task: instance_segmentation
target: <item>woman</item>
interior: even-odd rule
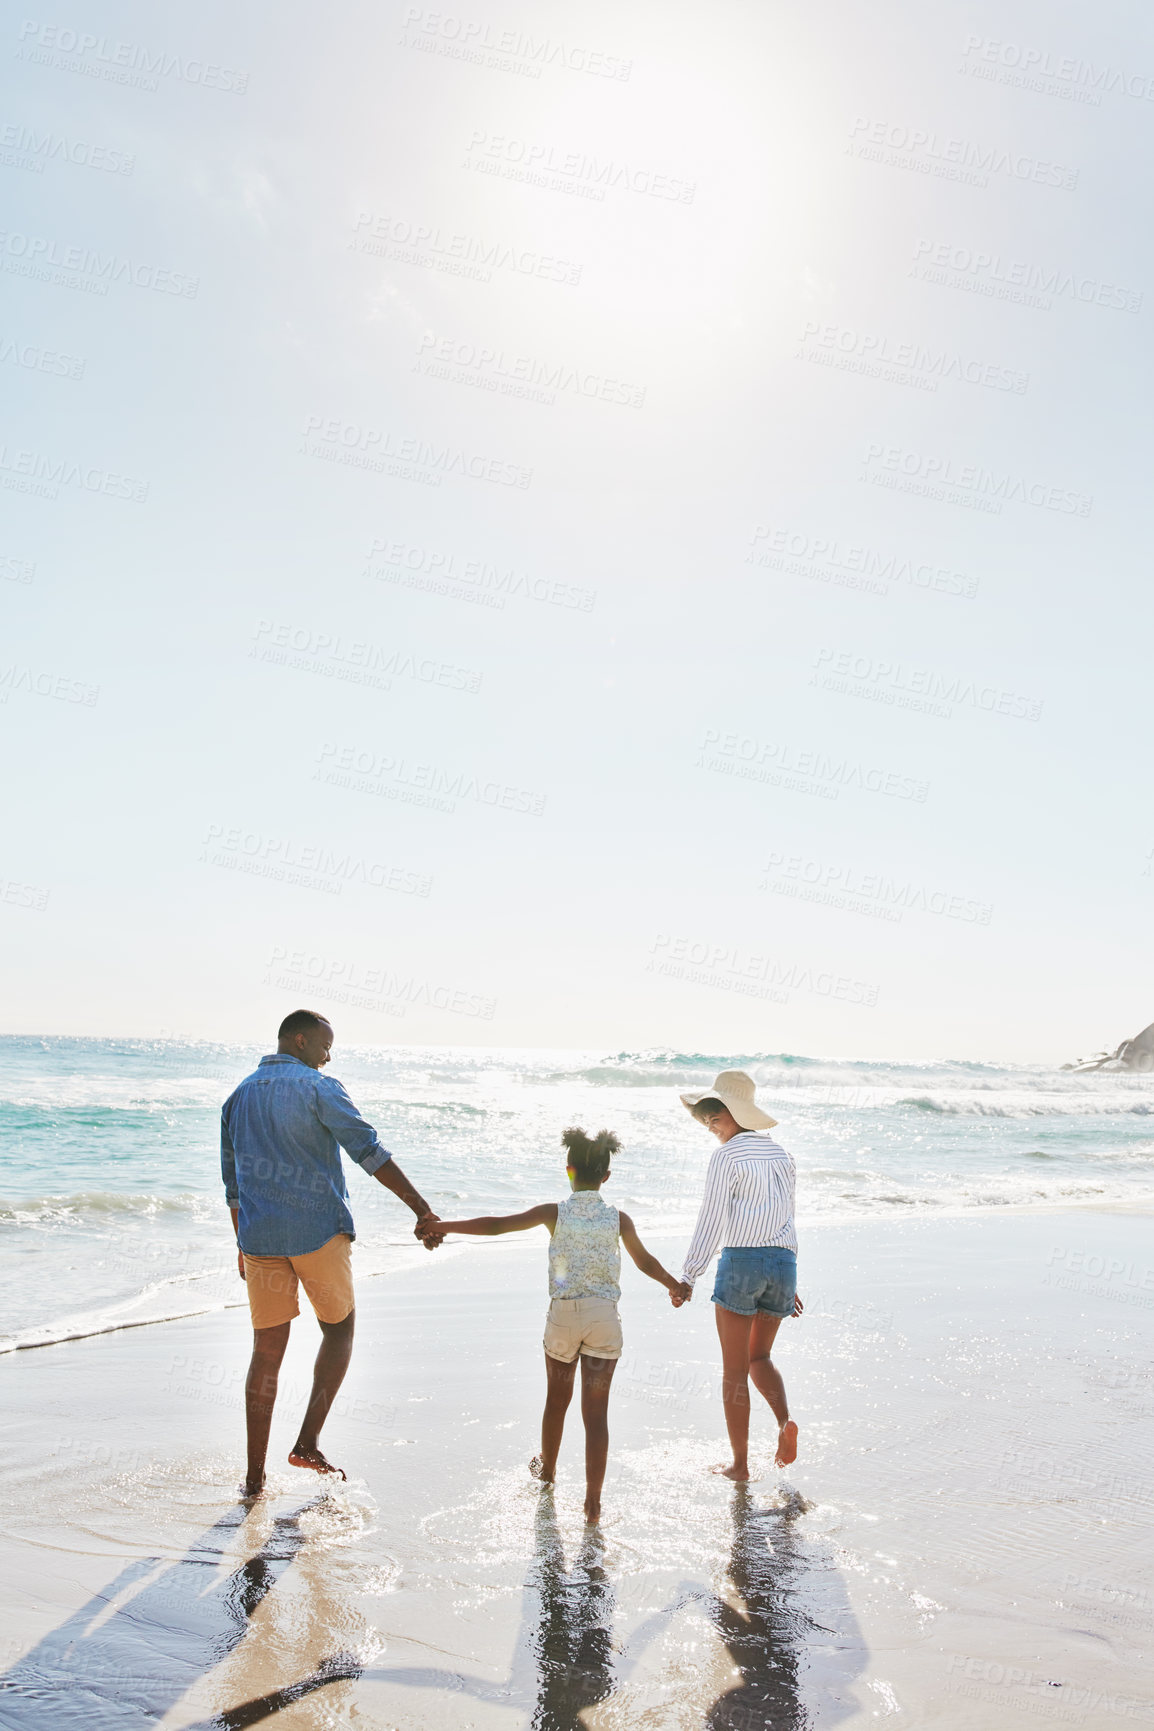
[[[715,1135],[720,1145],[711,1158],[700,1212],[683,1271],[683,1281],[692,1287],[722,1245],[712,1297],[723,1358],[722,1396],[733,1464],[713,1469],[734,1481],[748,1481],[749,1380],[769,1404],[780,1427],[775,1465],[787,1466],[797,1458],[797,1426],[790,1416],[783,1381],[770,1355],[782,1318],[803,1312],[796,1290],[796,1237],[794,1225],[795,1164],[792,1156],[767,1134],[778,1122],[755,1105],[755,1082],[742,1071],[724,1071],[708,1091],[679,1096],[689,1112]]]

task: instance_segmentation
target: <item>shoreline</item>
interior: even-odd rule
[[[1126,1218],[1154,1218],[1154,1198],[1149,1204],[1087,1201],[1030,1205],[1022,1203],[992,1204],[920,1209],[917,1204],[901,1204],[902,1212],[889,1215],[850,1213],[827,1214],[816,1218],[796,1217],[800,1234],[870,1225],[907,1227],[924,1226],[939,1222],[1022,1217],[1037,1218],[1084,1212]],[[77,1342],[134,1329],[160,1326],[247,1308],[247,1299],[214,1303],[161,1316],[105,1323],[89,1328],[82,1327],[42,1339],[27,1338],[28,1331],[7,1342],[0,1340],[0,1360],[8,1355]],[[447,1261],[451,1255],[485,1253],[486,1241],[465,1239],[444,1245],[435,1254]],[[412,1258],[396,1267],[355,1272],[356,1281],[400,1278],[413,1264]],[[505,1240],[506,1251],[532,1253],[534,1241]],[[413,1247],[404,1239],[389,1242],[386,1249],[411,1251]],[[648,1231],[656,1243],[657,1234]]]

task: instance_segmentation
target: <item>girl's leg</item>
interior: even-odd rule
[[[771,1357],[771,1352],[782,1318],[759,1311],[752,1320],[749,1337],[749,1377],[770,1406],[779,1425],[779,1439],[775,1465],[782,1466],[790,1464],[797,1458],[797,1425],[790,1417],[783,1379]]]
[[[750,1343],[754,1319],[728,1310],[715,1303],[715,1317],[722,1354],[722,1401],[733,1459],[731,1466],[714,1469],[732,1480],[743,1482],[749,1479],[748,1460]]]
[[[529,1465],[534,1477],[551,1483],[555,1476],[556,1464],[563,1433],[566,1413],[572,1397],[577,1362],[565,1363],[546,1354],[547,1396],[542,1420],[541,1452]]]
[[[582,1413],[586,1438],[586,1494],[584,1512],[587,1523],[599,1520],[601,1509],[601,1493],[606,1470],[609,1438],[607,1413],[611,1383],[618,1360],[581,1355],[582,1384]]]

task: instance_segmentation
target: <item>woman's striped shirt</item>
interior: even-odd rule
[[[796,1251],[797,1245],[794,1223],[795,1161],[767,1132],[740,1132],[715,1150],[708,1167],[703,1201],[681,1278],[694,1284],[720,1247],[781,1247]]]

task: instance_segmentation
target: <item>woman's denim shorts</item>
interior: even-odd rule
[[[783,1317],[793,1315],[796,1288],[796,1256],[792,1250],[776,1247],[731,1247],[723,1250],[718,1263],[712,1301],[731,1312],[750,1317],[757,1312]]]

